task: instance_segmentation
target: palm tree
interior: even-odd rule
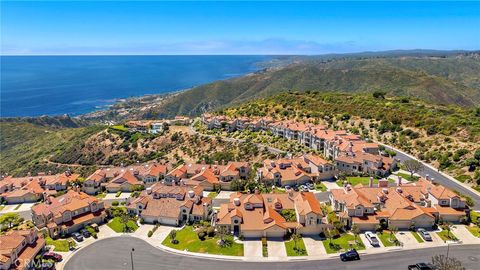
[[[394,236],[397,231],[398,233],[398,228],[394,226],[390,226],[389,228],[390,234],[390,241],[393,241]]]
[[[176,238],[177,232],[176,230],[172,230],[169,234],[170,240],[171,238],[171,243],[176,243]]]

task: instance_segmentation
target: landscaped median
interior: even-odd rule
[[[399,242],[393,233],[389,231],[384,230],[384,231],[377,233],[377,235],[380,240],[385,247],[387,247],[399,245]]]
[[[357,184],[361,184],[365,186],[367,186],[369,185],[370,177],[346,177],[346,179],[345,180],[340,179],[336,181],[336,182],[339,187],[343,187],[343,185],[344,181],[346,181],[353,186],[356,186]],[[388,180],[390,183],[394,183],[396,181],[392,179],[388,179]],[[374,184],[378,184],[378,179],[374,179]]]
[[[132,220],[128,220],[126,223],[126,224],[122,222],[122,218],[120,217],[114,217],[107,225],[113,230],[118,233],[129,232],[133,232],[137,230],[138,229],[138,225]],[[124,227],[126,226],[127,228]]]
[[[443,231],[437,232],[437,235],[444,241],[457,241],[458,239],[451,231],[445,230],[441,230]]]
[[[416,232],[413,231],[411,232],[414,237],[418,243],[423,243],[424,241],[422,237]]]
[[[308,254],[304,243],[303,238],[300,237],[297,239],[296,240],[292,238],[291,240],[285,241],[285,244],[287,256],[307,256]]]
[[[243,245],[244,244],[236,243],[231,236],[225,236],[223,245],[219,244],[221,237],[216,234],[212,236],[205,235],[203,240],[199,239],[199,234],[194,230],[193,226],[186,226],[182,229],[177,231],[176,232],[175,240],[178,242],[173,243],[172,238],[168,236],[162,243],[162,245],[175,249],[183,251],[202,253],[211,254],[233,256],[243,256],[244,252]]]
[[[68,252],[70,249],[70,247],[75,247],[76,245],[75,240],[74,242],[71,238],[65,239],[61,239],[53,240],[51,237],[47,236],[46,238],[45,236],[46,245],[54,246],[54,251],[63,252]]]
[[[337,238],[333,238],[325,240],[322,241],[327,253],[329,254],[334,253],[342,252],[350,249],[353,248],[357,250],[364,250],[365,246],[360,238],[348,233],[346,233],[341,235],[341,236]]]

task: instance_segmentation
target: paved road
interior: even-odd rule
[[[364,270],[378,269],[399,270],[405,270],[407,265],[424,261],[430,261],[433,254],[446,254],[446,247],[393,252],[387,252],[383,254],[366,255],[359,261],[343,263],[336,258],[319,261],[273,262],[245,262],[222,260],[215,260],[190,256],[186,256],[168,253],[153,247],[140,239],[128,236],[123,236],[99,241],[78,251],[76,255],[68,261],[65,267],[66,270],[86,270],[131,269],[130,251],[133,246],[135,250],[133,257],[134,261],[134,269],[139,270],[161,269],[214,270],[246,270],[292,269],[301,270],[305,269],[330,270],[349,270],[353,269]],[[450,247],[450,255],[459,259],[468,270],[479,269],[480,255],[478,251],[480,245],[458,245]]]
[[[423,178],[427,174],[435,179],[435,182],[439,183],[451,189],[456,190],[463,194],[470,196],[473,200],[475,205],[474,205],[473,209],[480,210],[480,196],[476,193],[473,192],[459,183],[446,177],[442,174],[435,170],[425,165],[423,171],[419,173]],[[401,152],[397,151],[397,150],[385,145],[386,148],[394,151],[398,154],[394,157],[403,162],[403,161],[411,159],[411,158]]]

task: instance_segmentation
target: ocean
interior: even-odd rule
[[[60,115],[64,114],[77,115],[101,109],[113,103],[118,99],[149,94],[158,94],[181,90],[218,80],[239,76],[256,71],[262,67],[258,64],[273,58],[269,56],[0,56],[0,73],[1,80],[0,89],[0,117],[9,117],[51,115]]]

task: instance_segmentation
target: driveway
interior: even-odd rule
[[[340,188],[335,181],[322,181],[322,182],[327,188],[327,190],[336,189]]]
[[[268,257],[274,257],[278,259],[285,258],[287,258],[286,248],[284,242],[283,238],[269,238],[267,242],[268,248]]]
[[[307,252],[309,256],[318,256],[327,254],[324,246],[319,236],[304,236],[303,239]]]
[[[402,243],[404,247],[409,248],[416,247],[420,247],[424,244],[423,243],[419,243],[415,238],[410,231],[400,231],[395,234],[396,238]]]
[[[380,239],[379,239],[377,235],[377,238],[379,242],[379,246],[373,247],[375,246],[372,246],[370,242],[366,237],[364,233],[360,233],[362,234],[359,234],[359,236],[362,241],[367,249],[372,249],[381,247],[383,248],[384,246]]]
[[[131,194],[130,192],[122,192],[119,197],[116,197],[116,193],[107,193],[104,199],[102,200],[107,201],[115,201],[125,200],[129,198]]]
[[[243,241],[244,245],[244,257],[248,258],[252,258],[263,257],[262,250],[262,243],[260,239],[256,239],[251,238],[247,239],[246,239]]]
[[[453,229],[452,227],[452,232],[462,243],[467,244],[479,244],[480,242],[480,238],[478,238],[471,234],[468,230],[465,225],[454,225]]]

